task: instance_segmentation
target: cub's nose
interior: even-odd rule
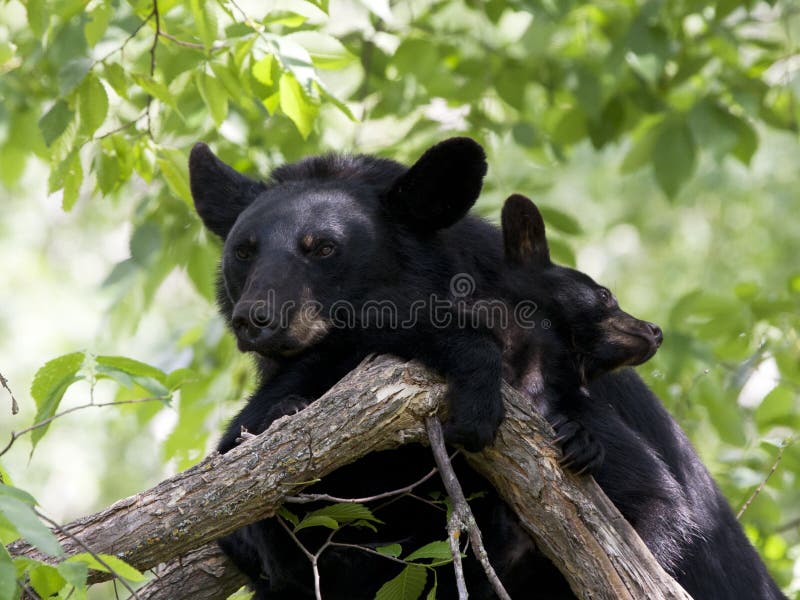
[[[651,323],[647,323],[647,325],[650,330],[655,342],[657,346],[661,345],[663,341],[663,333],[661,329],[658,325]]]

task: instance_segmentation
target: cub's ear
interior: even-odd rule
[[[206,143],[198,142],[192,149],[189,160],[190,187],[197,212],[208,229],[223,239],[225,239],[240,213],[266,188],[263,183],[251,179],[241,174],[215,156]]]
[[[487,169],[485,154],[482,147],[472,139],[464,137],[454,137],[430,147],[413,166],[393,183],[385,198],[386,207],[394,218],[418,232],[431,232],[451,226],[466,214],[478,198]]]
[[[551,264],[550,255],[545,233],[545,226],[541,213],[533,202],[525,196],[514,194],[507,199],[502,210],[502,225],[506,263],[521,265],[526,264],[543,267]]]

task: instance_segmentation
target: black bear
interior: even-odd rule
[[[785,598],[769,575],[761,559],[745,537],[730,508],[679,426],[636,374],[630,368],[606,374],[609,367],[637,364],[650,357],[662,335],[654,326],[622,317],[613,295],[583,274],[551,263],[542,217],[535,205],[521,195],[509,198],[502,213],[507,260],[513,264],[510,289],[524,297],[534,297],[557,331],[557,338],[575,341],[570,350],[582,384],[589,384],[581,393],[573,394],[575,381],[568,383],[570,372],[526,349],[517,340],[508,363],[513,367],[511,377],[518,388],[529,394],[562,437],[566,457],[575,456],[577,466],[586,466],[615,505],[637,531],[662,566],[697,600],[774,600]],[[537,570],[548,583],[541,598],[573,598],[553,567],[542,566]],[[547,339],[534,330],[531,336],[537,348]],[[542,393],[542,380],[559,393]],[[506,529],[514,519],[507,515]],[[594,341],[605,340],[599,348]]]
[[[261,371],[270,374],[269,385],[262,385],[229,428],[219,446],[221,453],[233,447],[242,427],[259,434],[277,415],[286,414],[286,403],[296,405],[319,396],[364,356],[376,352],[416,358],[443,373],[449,381],[449,418],[445,426],[446,440],[476,451],[490,442],[503,415],[500,397],[500,349],[489,331],[459,327],[446,315],[418,309],[417,301],[446,291],[455,274],[474,271],[484,257],[468,255],[452,247],[439,232],[461,219],[479,196],[486,165],[482,147],[468,138],[451,138],[431,148],[409,170],[392,161],[366,156],[347,157],[332,155],[310,158],[275,169],[266,183],[250,180],[219,160],[204,143],[195,145],[190,157],[190,184],[196,208],[206,226],[225,241],[217,290],[220,310],[234,331],[240,350],[254,352],[270,361]],[[469,234],[478,245],[486,233],[475,226]],[[367,308],[390,306],[389,314]]]
[[[521,307],[526,302],[534,301],[536,320],[529,323],[512,321],[502,334],[504,342],[504,377],[512,385],[538,401],[538,408],[554,427],[564,450],[564,465],[579,472],[591,471],[602,463],[603,445],[591,444],[588,432],[580,430],[580,424],[568,418],[573,406],[582,405],[586,396],[585,386],[598,375],[626,366],[636,366],[651,359],[664,338],[658,325],[640,320],[621,310],[613,294],[581,272],[553,264],[550,259],[543,218],[535,205],[523,196],[515,194],[506,200],[502,212],[502,228],[507,269],[504,274],[503,295],[510,307]]]
[[[448,377],[449,416],[444,432],[448,441],[476,451],[490,442],[501,419],[501,348],[491,332],[481,327],[458,327],[445,302],[444,311],[419,310],[419,299],[440,298],[458,273],[481,272],[488,287],[502,263],[498,233],[475,220],[464,221],[459,234],[490,250],[483,254],[462,251],[448,227],[464,216],[480,192],[486,165],[482,148],[472,140],[456,137],[430,148],[410,169],[392,161],[366,156],[326,156],[310,158],[275,169],[266,183],[249,179],[222,162],[203,144],[196,144],[190,156],[190,182],[196,208],[206,226],[224,241],[218,285],[218,303],[242,350],[258,355],[261,384],[223,436],[217,448],[223,453],[235,446],[242,430],[260,434],[276,419],[314,401],[370,353],[389,353],[420,360]],[[223,548],[253,581],[257,598],[304,597],[313,593],[308,561],[274,518],[244,528],[220,541]],[[427,450],[419,446],[368,458],[326,480],[325,492],[365,496],[417,480],[432,463]],[[363,596],[371,596],[391,575],[393,564],[354,549],[338,548],[322,557],[326,597],[354,598],[352,573],[370,573],[377,586]],[[425,519],[405,500],[391,505],[400,518],[386,517],[385,544],[409,538],[404,527],[413,520],[422,532],[441,532],[441,516],[438,510]],[[343,532],[342,541],[368,544],[358,530]],[[388,305],[391,314],[368,312],[367,308]]]

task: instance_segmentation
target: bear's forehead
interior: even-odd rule
[[[355,228],[362,230],[373,230],[378,211],[378,199],[364,198],[346,189],[325,185],[316,186],[310,185],[282,185],[267,190],[262,194],[240,215],[235,228],[240,231],[266,229],[291,235],[301,232],[323,230],[345,234]]]

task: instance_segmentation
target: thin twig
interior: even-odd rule
[[[11,410],[13,416],[19,413],[19,407],[15,397],[12,391],[8,385],[8,380],[0,372],[0,385],[5,388],[11,398],[12,404]]]
[[[296,535],[281,517],[276,517],[279,523],[289,535],[301,551],[304,553],[311,563],[314,576],[315,594],[316,600],[322,600],[320,582],[320,576],[318,566],[318,559],[319,555],[327,546],[330,542],[332,537],[336,530],[332,531],[325,543],[320,548],[315,554],[311,553],[302,543]]]
[[[159,38],[161,34],[160,21],[160,15],[158,7],[158,0],[153,0],[153,4],[152,15],[155,19],[155,31],[153,37],[153,41],[150,50],[150,65],[149,72],[151,78],[154,78],[156,63],[156,52]],[[148,94],[146,109],[147,132],[149,137],[153,139],[151,115],[151,105],[153,100],[153,96]]]
[[[140,600],[137,593],[124,578],[111,567],[101,556],[96,553],[80,539],[63,528],[56,522],[41,513],[41,512],[34,508],[34,510],[38,517],[47,523],[62,535],[72,540],[95,559],[99,564],[106,568],[108,572],[126,588],[130,593],[132,598]]]
[[[150,20],[153,16],[152,11],[137,26],[133,32],[125,39],[121,45],[115,48],[96,61],[91,65],[90,70],[94,68],[98,64],[103,63],[110,57],[118,52],[122,53],[130,41],[132,41],[141,30]]]
[[[736,519],[739,520],[750,505],[761,492],[764,488],[769,479],[777,469],[782,458],[785,450],[793,444],[796,439],[793,435],[785,440],[779,449],[778,453],[769,471],[760,483],[737,512]]]
[[[465,529],[469,535],[470,542],[497,596],[502,600],[511,600],[508,594],[490,563],[483,543],[481,534],[450,461],[446,449],[441,424],[436,416],[428,416],[425,421],[427,431],[433,454],[446,490],[453,503],[453,511],[448,530],[456,571],[460,598],[466,598],[466,594],[461,596],[463,584],[466,593],[466,585],[464,581],[463,570],[459,573],[460,562],[460,551],[458,543],[458,534]]]
[[[333,496],[326,494],[301,494],[297,496],[291,496],[286,498],[285,502],[289,503],[302,504],[318,501],[325,501],[339,503],[368,503],[386,498],[410,493],[415,488],[420,485],[433,476],[438,470],[434,468],[422,478],[407,486],[372,496],[359,498],[342,498]]]
[[[331,547],[338,547],[354,549],[364,551],[364,552],[378,556],[406,566],[411,564],[399,558],[389,555],[381,553],[371,548],[355,544],[330,541],[325,545]]]
[[[9,450],[18,438],[25,434],[45,426],[57,419],[70,413],[92,407],[103,407],[119,405],[135,404],[147,402],[160,401],[164,402],[164,398],[154,397],[143,398],[127,400],[114,401],[99,403],[89,403],[73,407],[66,409],[28,427],[17,432],[12,431],[9,442],[0,453],[0,458]]]
[[[160,31],[159,36],[166,39],[179,46],[201,51],[206,51],[206,47],[203,43],[190,42],[180,39],[164,31]],[[225,49],[227,47],[224,43],[216,42],[208,48],[209,53]]]

